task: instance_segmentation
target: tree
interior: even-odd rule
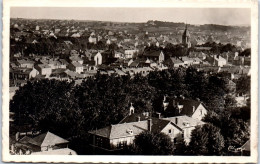
[[[224,147],[224,139],[220,132],[220,129],[210,124],[206,124],[202,126],[198,126],[192,131],[191,136],[191,140],[189,144],[189,153],[193,155],[220,155],[223,153],[222,151]]]
[[[240,111],[239,109],[235,109],[225,110],[220,113],[216,114],[215,112],[208,112],[208,114],[204,117],[203,121],[207,122],[219,128],[225,142],[225,147],[223,151],[226,152],[228,151],[228,147],[231,146],[238,147],[240,146],[248,140],[250,135],[249,132],[249,120],[247,120],[249,116],[248,109],[246,109],[245,113],[247,113],[247,116],[242,116],[236,111]],[[245,109],[241,109],[241,111],[242,112]]]
[[[177,137],[177,144],[176,142],[175,147],[174,154],[177,155],[184,155],[188,154],[189,148],[188,150],[188,146],[187,144],[182,137]]]
[[[173,144],[170,138],[166,134],[162,133],[153,132],[145,131],[136,136],[135,140],[134,141],[135,149],[135,153],[141,155],[172,155],[174,150]]]
[[[33,129],[44,131],[51,131],[56,134],[66,138],[72,136],[79,135],[84,121],[84,117],[82,117],[81,110],[79,110],[77,99],[75,99],[74,84],[73,82],[71,83],[64,81],[50,80],[44,79],[44,80],[29,82],[18,90],[10,103],[10,111],[15,113],[15,124],[21,127],[27,124],[33,125]]]
[[[239,54],[239,56],[247,56],[245,57],[251,56],[251,48],[247,48],[249,49],[246,49]]]

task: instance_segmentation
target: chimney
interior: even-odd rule
[[[164,95],[163,103],[164,102],[166,102],[166,95]]]
[[[176,117],[175,119],[175,123],[177,126],[178,122],[178,117]]]
[[[146,121],[148,121],[148,131],[150,131],[151,133],[152,127],[152,119],[150,118]]]
[[[138,116],[137,119],[138,122],[140,122],[140,116]]]
[[[156,113],[159,119],[161,118],[161,113],[157,112]]]
[[[20,133],[18,131],[15,136],[16,137],[16,141],[20,140],[19,139]]]

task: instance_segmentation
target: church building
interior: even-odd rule
[[[191,47],[190,38],[190,34],[187,28],[187,23],[184,31],[184,32],[182,36],[182,43],[186,48],[190,48]]]

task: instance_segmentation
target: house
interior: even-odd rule
[[[193,64],[193,59],[186,56],[182,56],[184,57],[181,57],[181,59],[184,63],[185,65],[189,66]]]
[[[73,62],[71,63],[76,62],[77,62],[81,64],[83,64],[83,59],[79,58],[81,57],[76,56],[72,56],[70,57],[69,58],[70,62]]]
[[[165,59],[165,56],[163,52],[158,50],[154,50],[156,51],[148,51],[144,52],[143,56],[158,63],[162,63]]]
[[[96,52],[98,53],[92,55],[93,60],[94,59],[96,67],[98,65],[100,65],[102,64],[102,56],[100,52]]]
[[[185,115],[191,117],[195,119],[202,120],[203,117],[207,114],[207,110],[201,102],[196,100],[189,99],[183,98],[185,97],[179,98],[167,98],[165,95],[163,102],[163,112],[165,113],[166,117],[171,116],[181,116]]]
[[[222,67],[227,64],[227,60],[222,57],[219,55],[214,55],[214,65],[221,67]]]
[[[77,38],[81,37],[80,33],[75,33],[70,36],[76,38]]]
[[[193,62],[191,62],[195,65],[198,65],[202,63],[202,60],[200,58],[196,57],[191,59],[193,59]]]
[[[67,70],[63,68],[59,68],[57,69],[52,70],[52,74],[50,75],[49,79],[64,80],[69,80],[69,79],[65,71]]]
[[[91,35],[88,39],[89,43],[93,43],[96,44],[97,42],[97,38]]]
[[[189,117],[185,115],[183,116],[177,116],[173,117],[163,118],[164,120],[168,120],[174,123],[180,128],[181,128],[183,132],[182,137],[186,143],[189,143],[191,138],[191,132],[196,128],[194,127],[199,126],[205,124],[203,121]]]
[[[184,66],[184,62],[181,60],[177,58],[171,57],[165,61],[165,64],[169,67],[177,67]]]
[[[23,59],[20,59],[22,60],[17,60],[16,65],[17,63],[18,67],[25,68],[33,68],[34,64],[34,61],[29,60],[25,59],[27,60]]]
[[[58,150],[62,151],[62,149],[64,149],[68,148],[68,145],[69,141],[58,136],[48,131],[48,132],[43,133],[32,138],[27,135],[27,132],[24,137],[20,138],[17,138],[17,142],[15,144],[16,147],[21,150],[21,149],[25,149],[25,148],[31,152],[39,152],[39,154],[41,154],[40,152],[44,152],[48,151],[53,152],[58,152]],[[54,151],[55,150],[57,151]]]
[[[40,134],[40,135],[33,138],[33,140],[32,144],[36,144],[35,145],[40,147],[41,149],[41,151],[46,151],[60,148],[64,148],[68,147],[68,143],[70,142],[50,132],[45,132],[47,133]]]
[[[80,73],[84,72],[83,71],[83,65],[78,62],[73,62],[69,64],[68,67],[71,71],[81,74]]]
[[[52,70],[51,66],[50,66],[47,64],[39,64],[34,67],[39,71],[40,75],[46,75],[48,77],[50,74],[51,76]]]
[[[170,121],[156,118],[150,118],[150,119],[142,121],[138,121],[134,122],[124,123],[113,125],[111,125],[101,129],[90,131],[89,132],[89,133],[92,137],[92,144],[90,145],[97,147],[107,150],[119,149],[122,148],[127,145],[132,144],[135,138],[135,136],[139,134],[144,131],[161,132],[166,134],[169,135],[172,140],[172,141],[176,140],[175,138],[179,137],[179,135],[183,131],[177,126]]]
[[[10,67],[10,79],[19,80],[26,80],[36,77],[39,73],[38,69],[37,71],[34,67],[32,68],[19,68],[11,69]]]
[[[65,59],[61,59],[59,60],[61,65],[60,64],[60,68],[62,68],[66,69],[69,64]]]
[[[125,58],[133,58],[134,54],[139,52],[138,51],[138,50],[132,47],[131,49],[131,47],[126,49],[125,50],[124,55],[125,53]]]
[[[12,99],[16,92],[19,88],[20,87],[9,87],[9,100],[13,100]]]
[[[116,58],[124,58],[125,57],[124,53],[123,53],[119,51],[115,51],[114,56]]]
[[[241,151],[241,155],[244,156],[250,156],[250,138],[246,143],[239,148],[237,149]]]

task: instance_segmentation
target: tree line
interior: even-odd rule
[[[223,77],[218,74],[208,74],[204,72],[199,72],[193,68],[179,68],[160,71],[155,71],[151,72],[145,77],[140,74],[136,74],[133,78],[129,75],[123,76],[112,75],[110,76],[97,73],[94,77],[87,78],[79,85],[75,85],[74,81],[71,82],[45,79],[29,81],[17,91],[10,103],[10,111],[15,113],[14,121],[11,125],[10,131],[12,135],[27,125],[31,125],[31,129],[46,131],[48,130],[71,141],[71,143],[79,153],[86,153],[86,146],[88,142],[88,131],[104,127],[112,124],[116,124],[127,115],[129,111],[130,103],[134,103],[135,113],[148,112],[162,112],[162,101],[164,95],[173,96],[183,96],[187,98],[200,100],[206,107],[210,114],[205,118],[205,122],[208,122],[220,129],[221,134],[224,138],[225,142],[239,145],[247,139],[249,134],[245,133],[243,139],[239,140],[242,132],[248,132],[248,125],[250,118],[250,113],[248,117],[243,117],[250,112],[250,107],[245,109],[233,108],[228,104],[227,97],[229,90]]]

